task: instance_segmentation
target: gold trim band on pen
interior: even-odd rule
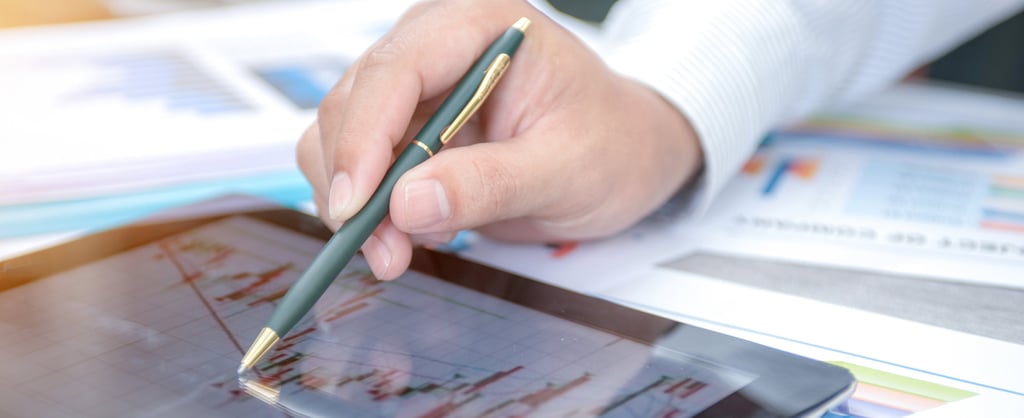
[[[427,145],[420,141],[416,139],[415,139],[411,142],[426,151],[430,157],[433,157],[434,153],[433,152]]]

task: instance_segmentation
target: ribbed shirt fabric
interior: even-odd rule
[[[847,101],[879,89],[1024,7],[1024,0],[621,0],[611,11],[603,27],[600,42],[593,44],[613,70],[653,88],[685,115],[698,133],[705,159],[696,208],[703,209],[747,159],[765,133],[772,127],[805,115],[824,104]]]

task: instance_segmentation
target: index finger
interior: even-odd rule
[[[385,173],[392,158],[392,150],[403,138],[418,103],[441,94],[453,86],[489,43],[525,13],[536,12],[522,3],[494,2],[483,5],[477,1],[421,4],[410,10],[393,29],[365,53],[355,67],[350,87],[340,84],[336,89],[349,91],[328,96],[320,108],[319,120],[328,175],[333,177],[329,202],[331,216],[340,220],[348,219],[365,204]]]

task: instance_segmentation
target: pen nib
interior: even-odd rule
[[[278,342],[280,338],[275,331],[268,327],[264,327],[260,332],[250,347],[242,358],[238,371],[239,374],[243,373],[252,367],[258,361]]]

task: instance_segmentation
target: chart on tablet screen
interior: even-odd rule
[[[308,316],[255,367],[255,380],[280,391],[282,405],[292,396],[315,393],[331,408],[344,408],[357,416],[509,416],[532,414],[551,416],[691,416],[756,379],[752,374],[671,352],[653,351],[639,343],[544,314],[413,272],[394,282],[374,280],[364,263],[344,271]],[[129,414],[143,410],[170,415],[224,412],[257,416],[279,414],[241,389],[235,371],[244,347],[262,327],[276,303],[320,248],[320,242],[250,218],[230,218],[0,293],[6,342],[33,334],[42,350],[21,350],[9,344],[0,350],[24,369],[5,381],[15,393],[64,413]],[[57,296],[69,302],[58,310],[43,301]],[[19,323],[15,312],[29,312],[36,320]]]

